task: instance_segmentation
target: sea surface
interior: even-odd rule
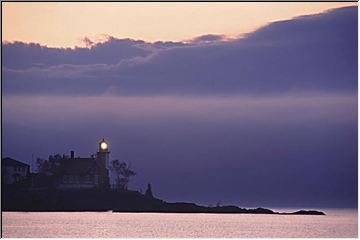
[[[316,238],[335,237],[349,237],[353,238],[358,237],[357,210],[335,210],[325,210],[327,216],[293,215],[295,216],[283,215],[248,214],[183,214],[161,213],[123,213],[101,212],[2,212],[2,237],[22,238],[27,237],[37,238],[46,237],[60,238],[64,237],[71,238],[84,237],[121,238],[144,237],[168,238],[205,237],[249,238],[268,237],[312,237]]]

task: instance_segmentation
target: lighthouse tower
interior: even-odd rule
[[[99,161],[100,165],[108,169],[109,165],[109,158],[110,154],[109,150],[109,146],[108,142],[103,139],[99,142],[99,150],[97,154],[97,160]]]
[[[102,185],[107,186],[105,187],[109,186],[109,169],[110,157],[109,146],[108,142],[103,139],[99,142],[99,150],[97,153],[97,160],[99,164],[100,168],[101,178],[100,182],[101,180]]]

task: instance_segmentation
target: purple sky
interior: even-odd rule
[[[155,196],[172,201],[193,201],[205,204],[220,202],[243,206],[310,207],[354,207],[357,203],[357,7],[348,7],[321,14],[272,23],[241,39],[225,41],[220,37],[208,34],[189,43],[171,42],[150,43],[128,39],[110,39],[91,48],[59,49],[21,43],[3,44],[3,156],[10,156],[25,162],[31,162],[31,155],[45,158],[50,154],[75,152],[82,157],[96,152],[98,141],[104,138],[109,141],[112,158],[128,161],[138,173],[131,183],[131,187],[143,191],[147,183],[151,181]]]

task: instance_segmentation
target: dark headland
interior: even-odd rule
[[[177,202],[170,203],[154,197],[150,182],[144,193],[129,190],[128,185],[130,177],[137,174],[126,163],[116,160],[112,161],[111,168],[115,174],[115,184],[111,182],[107,162],[109,155],[108,143],[104,139],[99,142],[99,150],[96,155],[86,158],[75,157],[74,150],[69,156],[57,154],[49,156],[48,160],[38,159],[38,173],[29,173],[30,166],[16,160],[9,158],[2,159],[2,200],[2,211],[101,211],[124,212],[148,212],[171,213],[195,213],[270,214],[326,215],[322,212],[313,210],[309,211],[302,210],[290,213],[280,213],[264,208],[247,209],[229,205],[203,206],[192,203]],[[222,196],[214,196],[218,199]]]
[[[325,215],[324,212],[312,210],[310,211],[303,210],[289,213],[282,213],[273,211],[269,209],[263,208],[248,209],[230,205],[210,207],[202,206],[192,203],[186,203],[182,202],[170,203],[136,191],[125,190],[121,191],[86,189],[69,190],[41,189],[21,189],[7,186],[2,192],[2,210],[5,211],[102,211],[125,212],[145,212],[168,213],[202,213],[225,214],[274,214],[309,215]]]

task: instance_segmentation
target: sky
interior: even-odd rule
[[[155,196],[168,201],[185,201],[206,204],[234,204],[246,207],[293,207],[300,208],[357,207],[357,77],[358,71],[357,7],[343,7],[319,13],[276,21],[276,16],[252,30],[237,30],[221,15],[217,15],[217,20],[227,26],[219,32],[204,27],[199,33],[188,37],[165,39],[161,37],[163,26],[153,30],[162,41],[154,42],[149,35],[136,37],[125,32],[118,35],[109,32],[107,39],[95,43],[90,35],[77,34],[87,37],[87,47],[59,48],[50,46],[74,46],[76,41],[64,43],[47,41],[43,36],[60,31],[57,27],[43,31],[47,26],[27,29],[37,33],[38,39],[11,39],[3,45],[2,80],[3,154],[31,164],[31,156],[45,158],[50,154],[68,154],[73,149],[78,156],[89,156],[97,151],[98,142],[103,138],[108,141],[112,159],[127,161],[138,174],[129,184],[132,189],[144,191],[150,181]],[[149,9],[140,7],[134,17]],[[315,7],[307,13],[317,12],[317,4],[307,4]],[[233,29],[229,38],[225,28]],[[187,36],[186,29],[178,30]],[[140,20],[131,24],[142,25]],[[263,6],[258,6],[260,14]],[[108,25],[116,25],[111,20]]]
[[[181,41],[208,34],[226,35],[228,37],[237,37],[263,26],[273,21],[284,20],[300,15],[313,14],[337,7],[358,5],[354,2],[340,3],[241,3],[161,3],[85,3],[64,2],[60,3],[4,2],[2,6],[2,25],[3,41],[12,41],[33,42],[52,47],[65,47],[86,46],[83,40],[86,36],[94,41],[104,41],[108,35],[120,38],[138,39],[152,42],[159,41]]]

